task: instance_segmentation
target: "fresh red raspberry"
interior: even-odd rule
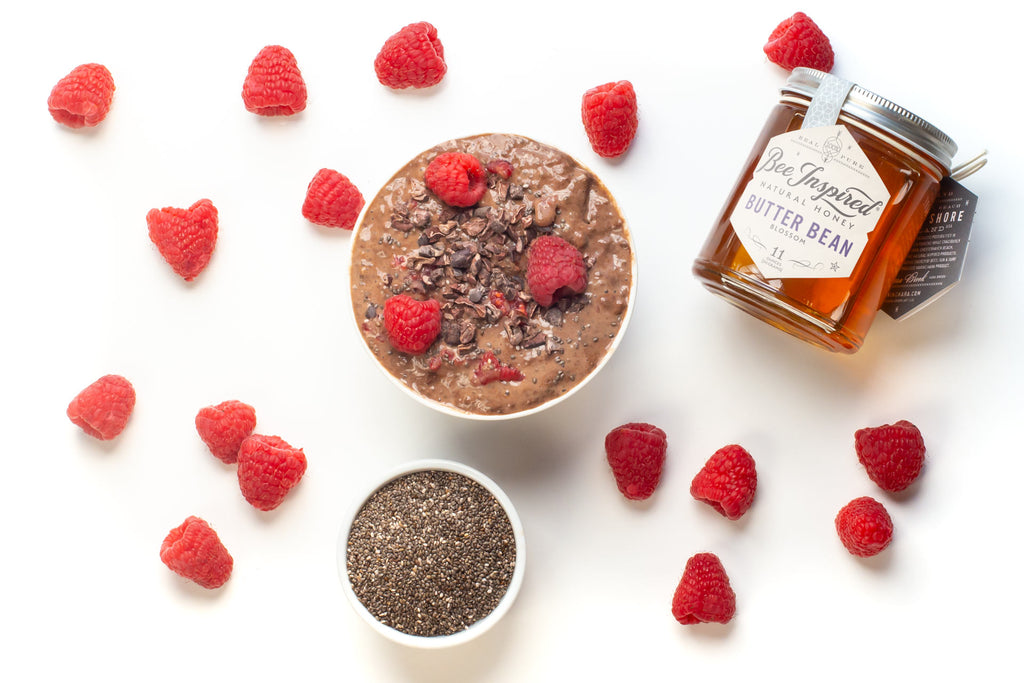
[[[771,34],[763,49],[769,60],[787,70],[791,71],[799,66],[830,72],[834,64],[834,53],[828,38],[809,16],[797,11],[794,15],[780,23]]]
[[[187,209],[169,207],[150,210],[146,216],[150,238],[162,256],[178,275],[190,282],[206,267],[213,253],[218,233],[218,211],[209,199],[201,199]]]
[[[503,364],[492,351],[485,351],[473,373],[473,383],[482,386],[494,381],[505,382],[515,382],[522,381],[525,377],[521,370],[511,365]]]
[[[425,185],[444,203],[457,207],[467,207],[475,205],[487,190],[487,177],[484,167],[477,158],[469,154],[458,152],[448,152],[437,155],[427,166],[424,176]]]
[[[606,435],[605,442],[606,457],[611,468],[619,491],[629,500],[644,500],[651,496],[659,483],[667,450],[667,439],[664,431],[654,425],[646,423],[627,423],[612,430]]]
[[[883,490],[893,493],[906,489],[919,475],[923,467],[926,448],[918,427],[908,421],[902,420],[894,424],[860,429],[855,432],[855,449],[859,460],[866,469],[868,476]]]
[[[236,462],[242,441],[252,433],[256,424],[255,410],[252,406],[236,400],[229,400],[215,405],[202,408],[196,416],[195,423],[198,434],[214,456],[228,465]]]
[[[718,512],[730,520],[737,520],[750,508],[756,491],[757,478],[754,460],[744,448],[738,445],[728,445],[715,452],[708,460],[692,481],[690,491],[694,498],[709,505]]]
[[[526,277],[530,293],[535,301],[542,306],[551,306],[560,296],[583,293],[587,285],[587,270],[582,253],[574,246],[562,238],[552,235],[542,235],[533,241],[529,247]]]
[[[618,157],[627,151],[638,129],[637,103],[636,96],[631,82],[624,80],[605,84],[592,88],[584,93],[582,103],[582,118],[585,130],[593,150],[601,157],[610,158]]]
[[[835,519],[836,530],[842,543],[851,554],[862,557],[868,557],[878,554],[888,546],[893,536],[893,525],[889,514],[883,505],[871,497],[860,497],[851,501],[839,511]]]
[[[111,440],[123,431],[134,409],[136,398],[135,390],[129,381],[121,376],[112,374],[103,376],[81,391],[68,405],[66,413],[70,420],[87,434],[101,440]]]
[[[697,553],[687,561],[682,577],[674,593],[672,604],[672,614],[679,623],[686,625],[707,622],[728,623],[735,615],[735,601],[736,597],[721,561],[714,553]]]
[[[316,225],[352,230],[365,203],[364,198],[358,189],[346,176],[335,170],[324,168],[319,170],[309,184],[301,212],[305,218]]]
[[[48,99],[48,106],[51,116],[59,123],[72,128],[93,127],[100,123],[108,113],[112,102],[115,86],[111,73],[104,65],[93,63],[77,66],[53,87]]]
[[[179,575],[196,583],[204,588],[213,589],[220,587],[229,579],[233,568],[233,559],[215,532],[206,521],[195,516],[189,516],[180,526],[171,530],[163,541],[160,552],[160,558],[166,566]]]
[[[263,116],[288,116],[301,112],[306,108],[307,98],[307,88],[293,53],[286,48],[278,45],[271,45],[265,47],[259,52],[250,65],[243,85],[242,96],[245,107],[248,111]]]
[[[237,475],[241,491],[246,500],[257,509],[265,511],[273,510],[281,504],[290,490],[299,483],[306,470],[307,461],[303,451],[293,447],[279,437],[254,434],[243,440],[238,453],[238,464]]]
[[[419,300],[405,294],[400,294],[388,298],[384,305],[384,324],[391,344],[396,350],[413,355],[422,354],[431,346],[441,331],[441,314],[439,301],[433,299]]]
[[[387,39],[374,61],[374,67],[377,77],[381,84],[393,89],[424,88],[435,85],[441,81],[447,69],[444,59],[444,51],[434,26],[426,22],[418,22],[406,26]]]

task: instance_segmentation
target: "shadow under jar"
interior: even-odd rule
[[[783,88],[731,194],[692,268],[696,278],[707,288],[747,312],[792,335],[833,352],[855,353],[861,345],[939,190],[940,181],[949,174],[956,146],[951,138],[928,122],[874,93],[820,71],[796,68]],[[859,189],[859,183],[828,182],[829,167],[840,162],[859,172],[880,191],[870,197]],[[740,223],[755,214],[756,229]],[[867,229],[860,236],[846,229],[852,225]],[[821,100],[830,97],[834,99],[832,114]],[[817,140],[800,141],[805,130],[811,138],[817,128]],[[799,260],[791,253],[803,249]]]

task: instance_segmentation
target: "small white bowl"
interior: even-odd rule
[[[450,647],[470,641],[493,627],[507,612],[515,600],[522,584],[525,567],[525,540],[521,521],[510,499],[495,482],[475,469],[454,461],[435,459],[426,459],[408,463],[387,473],[375,487],[355,505],[345,519],[339,535],[337,550],[338,571],[343,590],[355,612],[372,628],[385,637],[399,644],[422,649],[434,649]],[[509,585],[497,606],[486,616],[462,630],[449,635],[433,636],[420,636],[403,632],[382,623],[365,607],[355,593],[348,575],[347,562],[347,551],[350,530],[357,516],[365,504],[375,493],[388,484],[406,475],[423,471],[443,471],[457,473],[479,483],[499,502],[507,516],[512,528],[516,551],[515,565]]]

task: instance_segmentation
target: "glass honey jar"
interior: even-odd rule
[[[694,262],[693,273],[706,288],[773,326],[820,347],[848,354],[858,350],[938,193],[941,180],[948,175],[957,147],[951,138],[931,124],[894,103],[852,83],[820,71],[798,68],[791,74],[705,244]]]

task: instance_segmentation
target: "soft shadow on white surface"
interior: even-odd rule
[[[359,619],[348,604],[344,604],[343,621],[353,629],[347,636],[355,650],[361,653],[361,667],[367,671],[386,672],[395,679],[418,683],[465,682],[493,680],[500,670],[509,667],[510,641],[528,637],[529,626],[517,613],[516,606],[488,631],[468,642],[448,648],[434,649],[423,649],[408,647],[392,641],[375,632]],[[528,576],[519,595],[528,594],[530,581]]]

